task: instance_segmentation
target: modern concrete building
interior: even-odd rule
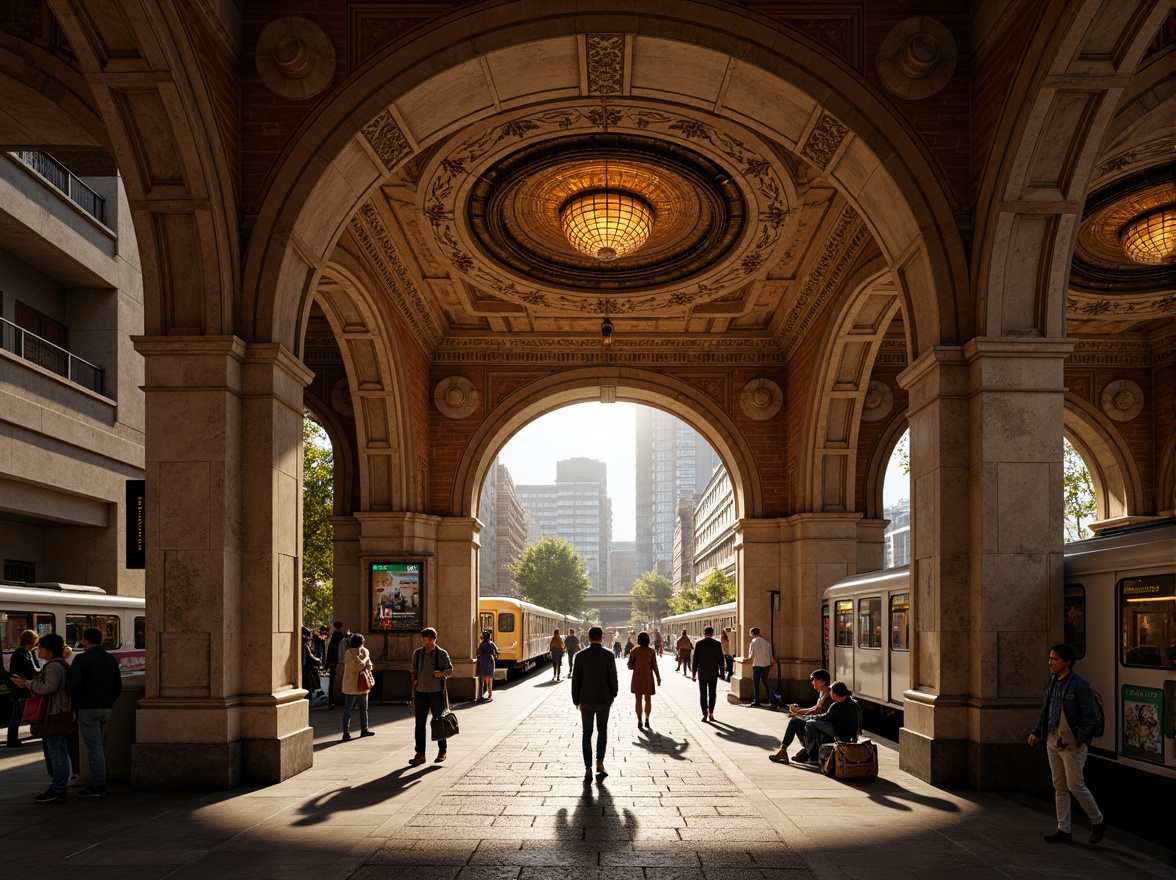
[[[96,586],[109,592],[143,596],[144,574],[137,547],[127,556],[128,527],[133,538],[141,532],[134,518],[128,523],[128,481],[143,480],[144,409],[142,360],[131,342],[143,329],[143,283],[134,223],[114,162],[83,151],[0,151],[0,552],[5,580],[66,582]],[[169,428],[183,435],[190,427],[183,419]],[[133,499],[143,497],[131,484]]]
[[[736,523],[735,500],[730,479],[725,468],[720,467],[712,475],[696,503],[694,513],[694,546],[693,569],[695,581],[705,578],[712,570],[717,569],[729,577],[735,578],[737,560],[735,527]]]
[[[527,545],[530,526],[529,515],[517,493],[508,468],[496,460],[483,488],[479,508],[479,517],[483,522],[479,562],[480,596],[513,596],[517,592],[514,576],[509,566],[516,561]]]
[[[583,559],[592,584],[590,593],[609,594],[609,551],[611,543],[611,502],[607,493],[607,468],[605,463],[582,457],[557,461],[556,483],[549,485],[520,485],[515,488],[523,505],[544,536],[557,537],[568,542]]]
[[[909,503],[905,503],[885,509],[885,515],[889,522],[884,532],[885,550],[885,563],[887,568],[900,566],[908,564],[911,558],[911,532],[910,509]]]
[[[71,578],[119,584],[117,484],[142,473],[146,481],[147,681],[136,715],[135,786],[165,789],[285,780],[316,760],[299,673],[300,440],[304,409],[314,412],[336,448],[335,615],[354,626],[371,619],[373,559],[420,565],[422,610],[455,657],[454,699],[473,697],[480,491],[499,449],[524,425],[552,410],[590,400],[642,403],[679,417],[720,455],[734,494],[739,627],[769,619],[782,688],[800,698],[822,650],[819,596],[831,581],[884,564],[882,480],[896,438],[911,429],[912,667],[900,740],[900,766],[927,780],[992,788],[1023,786],[1038,758],[1023,743],[1036,714],[1040,680],[1024,668],[1062,635],[1062,437],[1069,438],[1092,471],[1101,521],[1156,517],[1176,508],[1176,345],[1171,194],[1174,28],[1171,0],[950,0],[936,4],[593,0],[315,3],[37,0],[6,4],[0,17],[0,148],[53,154],[83,178],[121,179],[116,241],[57,201],[10,192],[1,202],[8,264],[3,317],[16,323],[15,298],[69,330],[74,355],[109,372],[98,397],[5,355],[0,464],[8,524],[27,536],[4,558],[45,567],[86,557]],[[677,485],[653,480],[652,460],[639,488],[665,497],[667,530],[640,521],[640,565],[670,564]],[[417,633],[365,632],[388,694],[399,693]],[[123,220],[133,223],[142,275],[142,330],[132,316],[138,281]],[[61,487],[55,471],[81,461],[96,468]],[[749,696],[748,671],[737,663],[732,694]],[[9,187],[42,185],[12,165]]]
[[[627,594],[631,592],[632,585],[637,579],[640,573],[637,567],[635,542],[631,541],[623,542],[613,541],[610,550],[610,592],[617,594]]]
[[[703,489],[718,461],[713,449],[694,429],[667,412],[647,407],[638,409],[636,429],[636,543],[639,572],[654,571],[672,579],[674,571],[674,534],[679,499],[692,497]]]

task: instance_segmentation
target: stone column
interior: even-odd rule
[[[477,640],[478,609],[477,598],[479,535],[482,525],[476,518],[453,517],[442,519],[438,532],[434,601],[436,628],[444,637],[443,645],[449,652],[456,671],[447,684],[451,700],[474,700],[477,696],[476,665],[473,658]]]
[[[752,701],[753,695],[752,667],[744,659],[752,637],[749,633],[750,627],[759,626],[762,635],[773,641],[773,636],[770,631],[773,614],[777,625],[781,623],[781,612],[772,610],[772,591],[782,590],[781,581],[788,557],[788,549],[782,538],[782,521],[775,519],[760,520],[744,519],[736,522],[733,528],[736,534],[737,650],[734,674],[732,678],[729,700],[736,703]]]
[[[301,510],[300,500],[302,389],[311,374],[277,345],[249,346],[235,337],[140,337],[134,341],[146,364],[147,688],[137,714],[137,741],[133,753],[133,785],[141,789],[230,787],[243,781],[278,782],[311,766],[313,742],[298,674],[298,626],[300,622]]]
[[[966,782],[981,788],[1016,788],[1034,784],[1042,775],[1043,760],[1022,745],[1037,713],[1047,647],[1062,626],[1062,469],[1063,363],[1073,344],[1067,340],[977,339],[962,347],[934,349],[916,360],[899,378],[910,394],[912,485],[912,685],[905,698],[900,758],[902,768],[935,784]]]

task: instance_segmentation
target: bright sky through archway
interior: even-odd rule
[[[584,457],[606,462],[608,494],[613,504],[613,541],[631,541],[635,539],[635,468],[637,403],[586,403],[566,407],[543,416],[527,425],[509,440],[498,457],[508,469],[515,484],[555,484],[556,462],[575,457]]]

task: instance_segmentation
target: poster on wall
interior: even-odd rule
[[[1159,763],[1164,763],[1164,742],[1162,725],[1163,693],[1160,689],[1126,685],[1122,689],[1121,717],[1122,721],[1121,739],[1123,756]]]
[[[371,613],[371,630],[378,631],[418,632],[422,627],[421,614],[422,563],[375,562],[370,567]]]

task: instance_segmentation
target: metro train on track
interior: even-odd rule
[[[1104,735],[1094,740],[1090,754],[1169,779],[1176,779],[1176,592],[1176,520],[1168,519],[1103,532],[1097,537],[1064,546],[1063,640],[1076,649],[1078,671],[1100,695],[1105,718]],[[901,711],[904,691],[910,687],[911,592],[908,566],[847,577],[825,590],[822,612],[825,663],[834,678],[846,682],[859,700]],[[1035,680],[1046,677],[1044,651],[1040,663],[1022,671]]]
[[[493,640],[499,649],[498,668],[505,668],[510,672],[524,672],[551,658],[550,643],[554,631],[557,627],[565,637],[569,628],[574,628],[583,645],[587,646],[587,637],[582,632],[586,625],[581,620],[521,600],[507,597],[484,597],[479,600],[479,632],[491,630]]]

